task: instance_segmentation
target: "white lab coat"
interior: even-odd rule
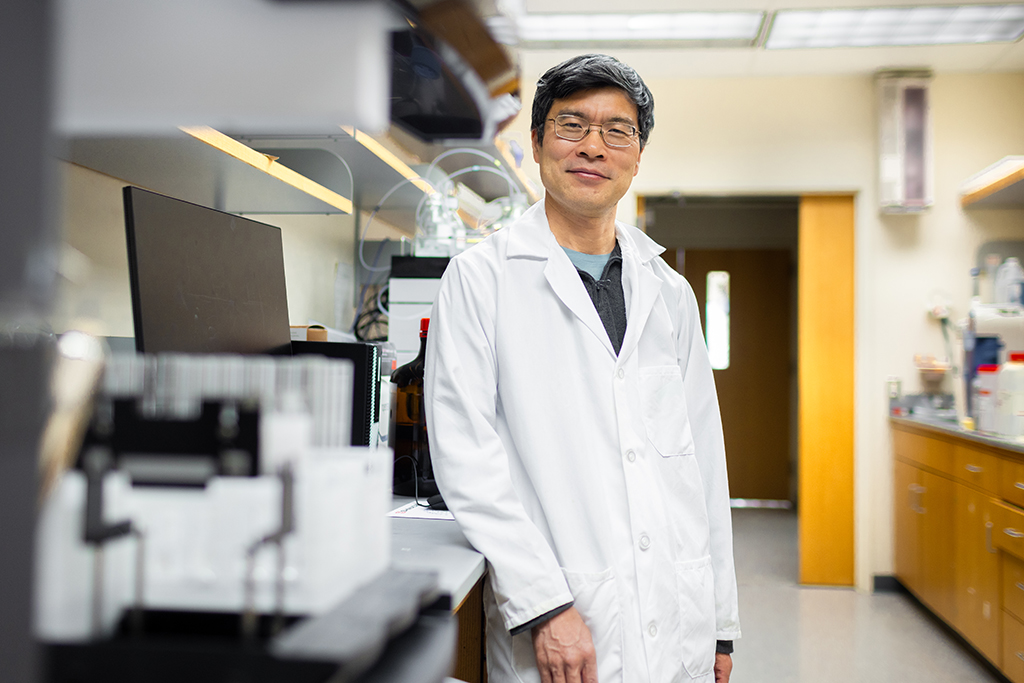
[[[488,661],[492,683],[539,681],[530,632],[511,637],[508,631],[571,600],[591,630],[596,648],[600,683],[666,683],[674,681],[712,681],[716,639],[731,640],[740,637],[724,445],[714,383],[692,289],[657,256],[664,250],[635,227],[617,224],[627,316],[625,337],[618,357],[579,275],[549,229],[542,200],[529,209],[518,222],[454,258],[445,273],[432,313],[426,362],[427,417],[432,461],[440,490],[469,541],[488,559],[490,573],[484,601],[488,620]]]

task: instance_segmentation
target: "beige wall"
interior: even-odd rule
[[[62,189],[61,220],[64,241],[58,302],[50,324],[57,333],[73,327],[84,327],[99,334],[130,337],[134,335],[121,189],[126,182],[73,164],[58,161]],[[280,227],[282,234],[290,324],[304,324],[313,319],[329,325],[336,325],[336,290],[344,294],[340,309],[342,324],[352,324],[352,268],[354,256],[354,219],[349,215],[248,215],[252,219]]]
[[[652,80],[658,122],[631,193],[620,203],[620,218],[635,220],[636,195],[668,193],[763,193],[794,194],[821,191],[854,192],[857,196],[857,426],[857,583],[866,590],[872,575],[892,572],[891,457],[883,380],[889,375],[900,376],[909,391],[918,386],[912,360],[915,352],[944,353],[940,328],[925,316],[925,302],[934,290],[952,296],[955,318],[964,315],[970,294],[968,272],[979,244],[996,238],[1024,238],[1024,210],[961,211],[957,201],[957,186],[970,175],[1007,154],[1024,154],[1024,73],[1003,74],[938,74],[932,85],[935,162],[935,207],[920,217],[882,217],[875,208],[875,116],[871,76]],[[69,256],[64,259],[65,273],[77,281],[65,280],[61,305],[53,320],[59,332],[77,315],[101,321],[106,334],[131,335],[132,324],[118,180],[62,163],[65,192],[63,217]],[[353,263],[352,219],[338,216],[262,216],[265,221],[283,227],[291,321],[300,324],[311,318],[333,323],[336,267]],[[542,55],[523,54],[523,83],[532,83],[550,64]],[[527,143],[529,92],[523,113],[512,130]],[[528,151],[523,167],[536,179],[536,168]]]
[[[857,585],[869,590],[872,575],[892,573],[892,458],[886,414],[885,377],[900,376],[909,392],[920,388],[912,358],[917,351],[944,355],[941,329],[925,315],[925,303],[935,290],[952,297],[954,318],[965,316],[970,294],[969,272],[978,245],[996,238],[1024,238],[1024,210],[961,211],[956,193],[964,179],[1007,154],[1024,154],[1024,74],[937,74],[931,87],[935,166],[935,206],[923,216],[883,217],[876,211],[876,173],[874,89],[871,76],[653,80],[649,84],[655,96],[657,123],[630,194],[620,203],[619,217],[635,221],[636,195],[672,192],[741,194],[762,193],[795,194],[825,191],[856,193],[856,392],[856,483]],[[533,83],[551,63],[546,55],[526,53],[523,60],[523,83]],[[529,100],[513,127],[524,140],[529,126]],[[529,154],[523,166],[536,179],[536,167]]]

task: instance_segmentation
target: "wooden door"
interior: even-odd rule
[[[921,528],[922,552],[920,560],[921,592],[920,596],[938,615],[953,623],[956,616],[955,602],[954,523],[955,486],[952,481],[922,470],[919,475],[922,486],[922,517]]]
[[[999,557],[993,545],[995,502],[990,496],[961,484],[957,484],[955,517],[956,533],[956,626],[965,637],[993,663],[999,662],[1000,622],[999,577]]]
[[[921,589],[920,572],[920,515],[918,511],[920,506],[920,487],[918,481],[919,469],[901,461],[895,461],[895,471],[894,508],[896,533],[895,534],[895,562],[896,576],[910,590],[919,594]]]
[[[729,273],[729,362],[727,368],[714,371],[725,437],[730,494],[734,498],[790,500],[790,379],[791,295],[792,262],[789,250],[686,250],[684,256],[684,274],[694,290],[700,311],[702,328],[706,331],[706,301],[708,272],[723,271]]]
[[[802,196],[799,209],[798,328],[798,368],[799,404],[798,408],[800,579],[802,584],[853,585],[855,576],[854,451],[854,345],[855,299],[854,292],[855,216],[853,195]]]

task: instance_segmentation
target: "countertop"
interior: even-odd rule
[[[889,417],[892,424],[925,429],[970,441],[987,446],[1024,455],[1024,442],[1020,442],[993,435],[961,428],[957,423],[941,419],[921,417]]]
[[[471,547],[455,521],[447,520],[432,520],[392,518],[392,566],[401,569],[434,571],[438,573],[441,593],[449,596],[449,604],[445,606],[453,610],[458,608],[474,585],[483,575],[485,568],[485,558]],[[412,498],[394,497],[393,509],[412,501]]]

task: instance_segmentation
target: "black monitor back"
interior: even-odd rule
[[[139,352],[236,353],[290,353],[290,338],[281,232],[279,228],[136,188],[123,188],[136,348]]]

